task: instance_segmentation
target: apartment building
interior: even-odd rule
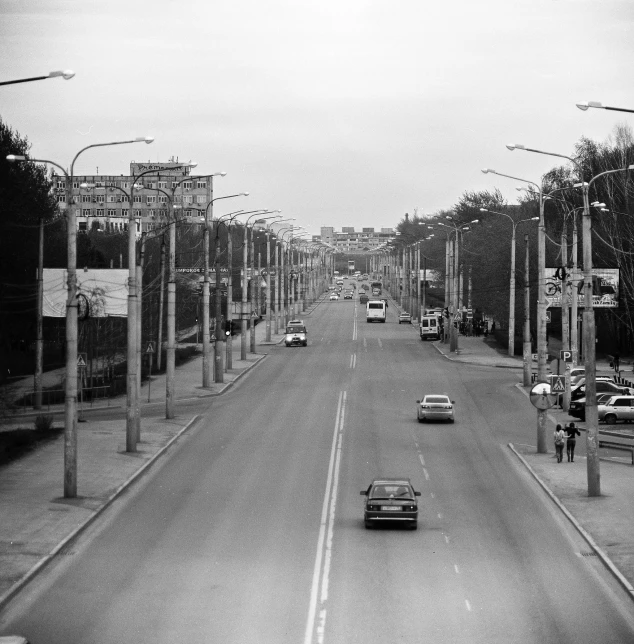
[[[362,253],[376,248],[395,236],[395,232],[393,228],[382,228],[378,231],[371,227],[362,228],[357,232],[354,227],[342,227],[340,232],[335,231],[334,227],[321,227],[321,241],[327,243],[341,251],[349,253]]]
[[[131,161],[129,175],[82,175],[73,177],[72,194],[72,205],[75,209],[78,231],[99,230],[114,232],[127,230],[131,206],[137,223],[137,235],[166,225],[169,202],[173,202],[175,218],[198,223],[211,199],[211,180],[207,177],[192,176],[189,168],[173,169],[178,160],[157,163],[139,163]],[[66,177],[53,174],[53,188],[58,202],[66,203]],[[136,181],[132,194],[133,204],[129,204],[131,188],[134,178],[148,170],[157,171],[146,174]]]

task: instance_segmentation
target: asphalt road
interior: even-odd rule
[[[265,363],[224,396],[195,403],[203,418],[161,465],[125,496],[14,603],[2,630],[24,633],[36,644],[221,642],[227,644],[447,642],[610,643],[634,642],[634,609],[568,524],[562,519],[509,454],[506,442],[534,444],[535,413],[507,370],[450,363],[419,340],[413,328],[398,324],[392,307],[386,324],[365,324],[364,310],[350,300],[321,304],[308,320],[309,347],[274,347]],[[397,527],[363,528],[361,492],[374,476],[408,475],[421,493],[418,531]],[[414,402],[425,392],[447,392],[456,402],[456,424],[417,424]]]

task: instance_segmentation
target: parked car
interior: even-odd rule
[[[580,379],[585,378],[585,367],[573,367],[570,372],[570,376],[571,388],[577,385]]]
[[[418,503],[416,497],[421,495],[420,491],[415,491],[409,478],[383,478],[374,479],[367,489],[359,493],[365,497],[364,504],[364,523],[366,528],[371,528],[377,522],[402,522],[408,524],[413,529],[417,529],[418,519]]]
[[[623,395],[634,394],[634,390],[627,387],[619,386],[610,379],[601,377],[596,379],[596,393],[611,393],[614,395]],[[584,377],[571,391],[571,400],[576,400],[585,396],[586,390],[585,379]]]
[[[410,324],[412,323],[412,319],[411,314],[404,311],[404,312],[400,313],[399,318],[399,324],[404,323]]]
[[[334,292],[330,294],[329,299],[331,301],[336,301],[339,299],[339,295],[335,292]]]
[[[598,419],[608,424],[614,424],[618,421],[630,422],[634,421],[634,396],[629,395],[627,396],[613,396],[599,405],[597,410],[598,414]]]
[[[453,404],[455,403],[446,395],[425,395],[422,400],[417,400],[417,418],[419,422],[425,422],[429,420],[446,420],[452,424],[455,420]]]
[[[581,421],[585,421],[585,407],[586,397],[581,398],[570,402],[568,413],[571,416],[580,419]],[[613,393],[605,393],[597,394],[596,400],[598,405],[612,397]]]

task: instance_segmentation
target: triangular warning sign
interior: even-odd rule
[[[85,358],[83,354],[79,354],[78,357],[77,362],[77,366],[80,367],[85,367],[87,366]]]
[[[145,352],[146,354],[153,353],[154,351],[154,342],[151,342],[151,341],[147,343],[147,347]]]

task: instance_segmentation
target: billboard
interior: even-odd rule
[[[562,289],[561,268],[545,268],[547,306],[559,308],[564,300],[569,306],[572,301],[572,288],[577,289],[577,301],[578,307],[584,307],[584,287],[583,272],[579,269],[575,272],[571,269],[567,269],[567,293],[563,294]],[[613,268],[593,268],[592,275],[593,308],[618,308],[620,277],[619,269]]]
[[[77,288],[80,299],[80,311],[84,305],[88,304],[90,317],[127,316],[128,292],[128,281],[129,273],[127,269],[77,269]],[[43,317],[66,317],[67,283],[68,275],[66,269],[43,269]]]

